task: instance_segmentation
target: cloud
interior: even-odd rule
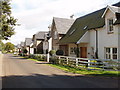
[[[49,24],[53,23],[52,22],[52,18],[54,17],[58,17],[69,18],[70,15],[75,14],[75,18],[79,17],[86,14],[102,8],[108,5],[108,4],[110,5],[118,2],[119,0],[86,0],[12,0],[11,5],[12,3],[12,8],[13,16],[18,19],[18,23],[22,25],[16,28],[16,35],[15,35],[11,38],[11,42],[14,42],[16,44],[20,42],[22,40],[24,40],[24,38],[29,37],[39,31],[47,31],[48,29]],[[29,35],[28,33],[29,31]]]

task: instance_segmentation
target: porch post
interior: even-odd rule
[[[80,57],[80,53],[78,52],[80,52],[79,47],[79,46],[80,45],[76,44],[77,45],[76,54],[77,57]]]

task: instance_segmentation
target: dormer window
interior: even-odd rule
[[[108,33],[113,33],[113,29],[114,31],[113,26],[113,19],[108,19]]]
[[[69,35],[72,35],[76,30],[77,29],[73,29],[70,33]]]

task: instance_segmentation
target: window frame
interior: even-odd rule
[[[117,55],[116,58],[117,56],[117,60],[118,58],[118,48],[116,47],[105,47],[105,51],[104,56],[105,54],[105,59],[114,59],[114,55]],[[115,53],[113,53],[114,50],[112,49],[117,49],[117,52]],[[107,52],[107,49],[110,49],[110,52]],[[116,60],[116,59],[115,58],[115,60]]]
[[[110,34],[114,33],[114,30],[113,21],[114,23],[113,18],[109,18],[108,20],[107,18],[107,23],[108,25],[107,26],[108,34]],[[112,23],[109,22],[112,21]]]

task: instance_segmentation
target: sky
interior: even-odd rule
[[[71,18],[69,17],[74,14],[74,19],[75,19],[82,16],[95,11],[103,8],[107,6],[107,5],[111,5],[116,3],[120,1],[118,0],[12,0],[11,2],[12,12],[12,16],[18,20],[17,24],[20,24],[20,26],[16,26],[15,29],[15,35],[12,36],[9,41],[3,41],[6,42],[10,42],[16,45],[23,41],[25,41],[25,38],[32,38],[33,34],[35,34],[40,31],[49,31],[48,26],[52,24],[52,21],[53,17],[67,18]]]

